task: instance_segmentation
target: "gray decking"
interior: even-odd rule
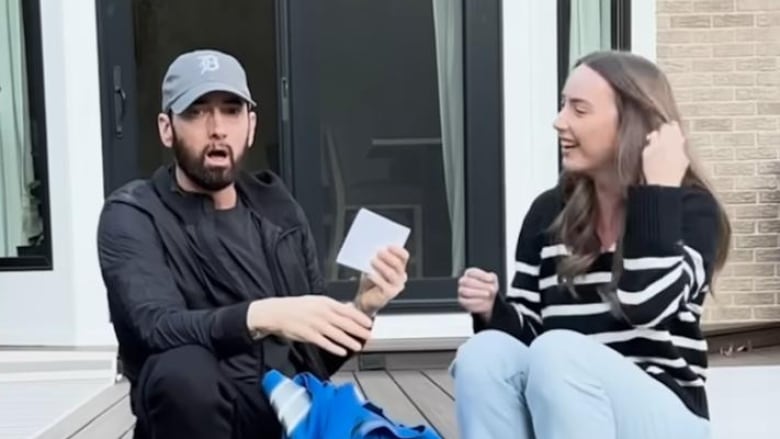
[[[719,412],[719,418],[714,439],[726,439],[734,437],[748,437],[758,439],[780,437],[780,420],[763,412],[757,416],[755,411],[737,414],[732,403],[757,407],[772,407],[772,400],[777,401],[780,390],[780,347],[746,352],[737,352],[729,356],[715,354],[711,356],[714,406]],[[410,425],[425,424],[434,428],[446,439],[458,439],[454,407],[452,380],[444,369],[423,367],[418,369],[364,371],[346,370],[337,374],[333,380],[338,383],[353,382],[367,398],[384,409],[387,414],[395,420]],[[58,423],[38,438],[57,439],[97,439],[130,438],[133,421],[127,397],[127,383],[122,382],[106,389],[75,413]],[[741,394],[739,389],[743,382],[752,386],[747,394]],[[735,430],[748,435],[734,436]],[[766,381],[766,389],[760,387]],[[426,354],[418,354],[421,359]]]

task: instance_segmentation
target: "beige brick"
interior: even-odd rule
[[[667,77],[672,86],[673,89],[689,86],[700,86],[711,85],[713,81],[712,74],[708,73],[669,73]]]
[[[780,306],[758,306],[753,309],[755,319],[760,320],[770,320],[774,321],[776,320],[780,320]]]
[[[769,27],[780,26],[780,13],[771,13],[763,12],[756,15],[756,25],[760,27]]]
[[[756,250],[755,254],[755,258],[757,262],[780,262],[780,249],[774,248],[776,249],[764,249]]]
[[[683,73],[691,71],[691,60],[671,59],[665,59],[663,60],[658,60],[658,65],[661,70],[668,75],[672,73]]]
[[[772,103],[757,103],[758,114],[765,115],[780,115],[780,102],[776,102]]]
[[[732,227],[732,232],[736,234],[746,234],[755,233],[756,227],[756,222],[752,221],[736,220],[731,219],[731,223]]]
[[[764,117],[752,117],[750,118],[743,118],[735,119],[735,131],[773,131],[778,129],[778,121],[776,118]]]
[[[736,162],[734,163],[719,163],[715,164],[715,174],[719,176],[737,176],[756,175],[756,167],[755,163],[747,162]],[[735,192],[731,193],[740,195],[739,199],[745,199],[744,194],[756,194],[753,192]],[[751,203],[756,197],[750,197]],[[748,188],[752,190],[756,188]],[[737,185],[739,185],[738,181]]]
[[[736,219],[774,219],[778,218],[778,205],[745,205],[743,206],[736,206]]]
[[[776,161],[768,161],[764,162],[758,162],[758,174],[761,175],[769,174],[774,175],[780,175],[780,162]]]
[[[777,151],[775,148],[767,147],[757,147],[755,148],[743,148],[735,149],[736,157],[737,160],[750,160],[773,159],[777,159]]]
[[[712,27],[712,15],[701,14],[703,15],[679,15],[671,17],[671,28],[707,28]]]
[[[765,43],[763,44],[759,44],[755,46],[754,54],[760,56],[780,56],[780,44],[776,43],[773,44],[769,43]],[[746,54],[742,56],[747,56]]]
[[[708,133],[694,133],[696,132],[687,134],[687,140],[690,147],[697,150],[708,147],[712,146],[712,134]]]
[[[735,97],[735,89],[733,88],[712,87],[698,88],[689,88],[681,88],[675,91],[675,97],[678,103],[685,103],[690,102],[694,103],[718,101],[732,101]]]
[[[724,14],[722,15],[716,15],[712,17],[712,26],[717,28],[718,27],[750,27],[754,26],[755,20],[755,14]]]
[[[684,104],[680,105],[680,111],[685,117],[714,116],[737,116],[752,115],[756,114],[756,106],[751,102],[728,103],[718,102],[703,104]]]
[[[777,58],[761,57],[756,58],[738,59],[735,62],[736,71],[774,71],[778,70],[778,62]]]
[[[780,38],[780,29],[770,28],[739,28],[735,30],[735,38],[737,42],[741,42],[776,43]]]
[[[759,192],[759,203],[765,204],[774,203],[780,203],[780,192],[776,191],[771,191],[767,192]]]
[[[741,305],[772,305],[776,303],[774,293],[752,293],[748,294],[742,293],[744,294],[735,294],[733,300],[734,305],[740,306]]]
[[[661,15],[659,14],[656,18],[656,27],[658,30],[662,30],[669,29],[671,26],[671,16],[667,15]]]
[[[731,147],[754,146],[756,145],[756,135],[752,133],[728,133],[724,134],[713,134],[711,140],[711,146],[718,147],[724,146]]]
[[[774,101],[780,101],[780,87],[741,87],[736,89],[735,90],[735,96],[737,100],[749,100],[769,102]]]
[[[711,119],[698,119],[693,121],[693,131],[714,132],[727,132],[733,130],[733,119],[719,119],[713,118]]]
[[[780,147],[780,133],[776,133],[759,133],[757,137],[757,145],[762,146],[766,146],[773,147],[771,146]]]
[[[734,263],[730,264],[733,271],[733,277],[773,277],[775,274],[775,265],[768,263]]]
[[[713,74],[713,83],[716,85],[729,85],[748,86],[755,85],[757,76],[753,73],[728,73],[724,74]]]
[[[776,0],[736,0],[736,11],[759,11],[780,10],[780,3]]]
[[[718,281],[718,289],[722,291],[753,291],[753,285],[754,281],[752,279],[736,278],[730,279],[724,279]]]
[[[773,291],[775,292],[780,291],[780,278],[767,278],[765,279],[756,279],[754,282],[756,292],[757,291]]]
[[[727,59],[716,59],[696,60],[692,61],[691,70],[695,72],[730,72],[735,70],[736,63],[734,59],[725,58]]]
[[[730,148],[698,148],[696,152],[698,156],[701,160],[712,161],[729,161],[735,159],[734,149]]]
[[[752,308],[745,306],[735,307],[737,306],[727,306],[723,307],[717,307],[712,309],[712,319],[719,321],[738,321],[751,319],[752,315]]]
[[[697,44],[706,43],[711,44],[716,43],[721,44],[737,42],[736,37],[736,28],[730,29],[717,29],[695,30],[689,30],[691,33],[691,42]]]
[[[751,235],[749,236],[736,236],[736,248],[776,248],[778,245],[778,235]]]
[[[756,46],[752,43],[733,43],[729,44],[716,45],[713,49],[713,57],[747,57],[756,55]]]
[[[706,58],[712,56],[713,52],[713,47],[710,45],[699,44],[701,45],[681,45],[659,44],[657,47],[657,54],[659,57],[678,58]]]
[[[727,192],[725,191],[718,194],[723,202],[730,204],[756,204],[758,197],[756,191],[749,191]],[[717,164],[716,166],[716,174],[718,173]],[[754,165],[750,164],[752,166]]]
[[[713,182],[714,189],[718,192],[733,191],[735,188],[735,179],[732,177],[720,177]],[[734,206],[727,206],[727,208],[732,207]]]
[[[746,249],[732,249],[729,253],[728,260],[731,262],[754,262],[755,258],[754,257],[754,250]],[[736,279],[739,280],[745,280],[743,279]]]
[[[694,3],[694,8],[693,8],[695,12],[730,12],[735,10],[735,5],[734,0],[696,0]]]
[[[766,234],[771,233],[780,233],[780,220],[771,220],[767,221],[758,221],[758,232]]]
[[[693,42],[693,35],[691,31],[687,30],[673,30],[659,30],[657,34],[657,44],[680,44],[689,43]]]
[[[773,176],[747,177],[737,177],[736,183],[734,187],[738,190],[753,189],[777,189],[777,177],[772,175]]]
[[[776,73],[757,73],[756,76],[756,84],[759,86],[780,86],[780,74]]]
[[[657,12],[662,13],[685,13],[694,11],[692,1],[674,0],[669,0],[667,1],[658,1],[656,6]]]

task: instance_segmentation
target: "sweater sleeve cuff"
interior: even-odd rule
[[[627,257],[636,257],[640,255],[655,256],[661,256],[674,251],[674,246],[682,240],[682,189],[678,187],[667,187],[649,185],[629,188],[626,210],[626,228],[624,238],[624,252]]]
[[[221,308],[216,314],[212,330],[212,338],[215,349],[221,352],[232,352],[241,351],[252,345],[253,341],[249,330],[246,323],[248,310],[250,302],[246,302]]]

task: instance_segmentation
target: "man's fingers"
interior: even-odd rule
[[[352,305],[338,302],[331,308],[335,311],[336,315],[345,317],[359,325],[370,330],[373,325],[372,319]]]
[[[371,335],[371,330],[349,318],[338,314],[334,314],[330,323],[340,329],[352,336],[357,338],[363,341],[367,341]],[[358,311],[359,314],[365,315]]]
[[[353,351],[361,351],[362,344],[350,336],[345,332],[333,324],[333,322],[325,321],[318,329],[320,330],[321,334],[341,346],[343,346]]]
[[[399,270],[400,267],[391,266],[387,261],[381,258],[376,258],[372,263],[372,267],[376,270],[376,274],[379,274],[389,285],[398,285],[404,282],[403,272]]]
[[[392,287],[390,283],[383,275],[378,272],[380,269],[377,265],[376,260],[372,265],[376,271],[369,273],[368,277],[380,290],[384,292],[388,292],[392,290]]]
[[[396,246],[390,246],[387,250],[388,254],[393,256],[399,263],[399,267],[403,267],[408,261],[410,256],[408,251],[405,248]]]
[[[343,357],[347,355],[347,350],[330,340],[317,329],[313,327],[308,327],[301,335],[301,338],[310,343],[314,344],[335,355]]]

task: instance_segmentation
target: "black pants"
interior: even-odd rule
[[[222,371],[216,358],[206,349],[196,346],[184,346],[150,357],[145,363],[132,393],[132,405],[137,418],[135,438],[166,439],[184,438],[189,439],[207,438],[212,439],[277,439],[281,437],[281,426],[267,399],[258,385],[230,379]]]

